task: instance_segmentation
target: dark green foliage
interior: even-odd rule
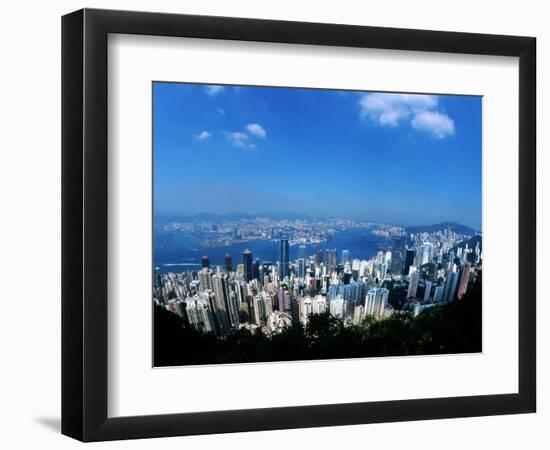
[[[421,278],[429,280],[434,281],[436,280],[437,266],[436,264],[430,262],[425,264],[420,267],[420,274]]]
[[[401,310],[403,306],[407,301],[407,297],[408,285],[404,284],[401,284],[397,286],[394,280],[384,282],[383,287],[387,288],[389,291],[388,303],[396,310]]]
[[[466,295],[460,300],[426,310],[416,317],[404,313],[382,320],[376,320],[367,316],[360,326],[344,326],[343,322],[327,313],[311,316],[307,326],[295,325],[275,335],[267,336],[260,332],[252,333],[245,329],[230,332],[223,340],[212,334],[205,334],[185,326],[180,318],[159,306],[155,306],[154,327],[154,365],[159,366],[301,360],[389,356],[481,352],[481,273],[478,273],[476,281]]]
[[[482,331],[481,284],[481,272],[479,272],[476,281],[463,298],[448,305],[425,311],[416,318],[414,322],[415,333],[419,338],[417,354],[442,353],[468,353],[481,351]]]

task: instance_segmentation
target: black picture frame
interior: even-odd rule
[[[530,37],[478,34],[235,18],[84,9],[62,17],[62,433],[83,441],[92,441],[326,426],[536,412],[536,91],[536,38]],[[107,376],[107,236],[107,37],[110,33],[201,38],[350,47],[509,56],[519,57],[519,268],[518,275],[519,384],[517,393],[460,397],[285,407],[109,418],[107,414],[108,385]]]

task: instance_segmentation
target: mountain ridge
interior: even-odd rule
[[[473,236],[479,234],[479,232],[472,228],[465,225],[460,224],[456,222],[448,221],[439,223],[427,225],[409,226],[405,227],[408,233],[417,233],[428,232],[428,233],[450,229],[450,230],[460,234]]]

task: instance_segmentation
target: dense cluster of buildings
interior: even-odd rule
[[[215,247],[223,247],[234,244],[256,241],[278,241],[282,239],[288,240],[291,245],[310,244],[322,244],[330,241],[334,235],[339,229],[350,228],[368,228],[372,226],[377,226],[373,233],[382,236],[386,236],[393,230],[401,230],[401,228],[390,225],[375,224],[370,222],[338,218],[315,219],[255,217],[238,215],[234,218],[190,218],[186,221],[172,222],[167,223],[160,227],[160,232],[182,232],[204,248]],[[155,244],[162,245],[161,241]]]
[[[398,227],[391,232],[391,247],[387,252],[380,251],[370,260],[353,259],[349,250],[319,249],[312,255],[307,254],[305,245],[300,245],[297,259],[290,261],[289,240],[283,237],[279,241],[279,261],[259,261],[250,250],[245,250],[236,265],[231,255],[226,255],[223,266],[212,267],[208,256],[203,256],[201,270],[178,273],[155,274],[153,289],[154,301],[183,318],[186,324],[199,330],[223,336],[232,330],[246,328],[254,332],[259,329],[266,334],[276,333],[297,323],[306,325],[312,315],[328,312],[350,326],[361,324],[366,317],[380,319],[406,310],[416,315],[425,309],[462,298],[481,267],[481,236],[464,236],[448,229],[427,233],[408,234]]]

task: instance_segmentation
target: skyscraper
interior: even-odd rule
[[[349,315],[353,313],[355,306],[363,303],[368,285],[363,281],[359,280],[360,281],[352,281],[348,284],[334,284],[329,287],[328,292],[328,298],[330,302],[340,295],[347,303]]]
[[[407,298],[414,298],[416,297],[419,279],[419,273],[418,271],[414,271],[410,276],[409,285],[408,287]]]
[[[424,301],[428,301],[430,298],[431,291],[432,285],[433,283],[430,281],[426,281],[424,295],[423,299]]]
[[[291,307],[290,299],[290,295],[289,292],[282,288],[280,288],[279,293],[279,311],[290,311]]]
[[[308,323],[310,314],[319,314],[324,313],[327,309],[327,302],[325,297],[320,295],[316,296],[312,297],[311,296],[301,297],[296,300],[297,308],[296,314],[297,314],[296,318],[304,325]]]
[[[217,320],[220,334],[225,334],[229,330],[231,326],[238,326],[238,310],[233,312],[231,316],[228,306],[229,306],[229,290],[226,275],[221,273],[218,273],[212,276],[214,296],[214,303],[215,307],[213,308],[215,317]]]
[[[202,293],[203,292],[207,290],[212,290],[213,286],[212,279],[212,273],[208,268],[204,268],[200,270],[198,274],[199,278],[199,289]]]
[[[404,256],[405,248],[405,240],[403,236],[394,236],[393,238],[391,254],[391,272],[394,274],[400,274],[402,270],[405,254]]]
[[[306,325],[308,321],[309,315],[312,314],[312,303],[310,297],[300,297],[296,299],[296,310],[295,314],[296,314],[293,318],[295,317],[298,321],[304,325]]]
[[[328,272],[330,272],[336,268],[336,250],[332,249],[328,249],[325,254],[326,258],[325,259],[325,264],[326,262]]]
[[[443,286],[440,285],[435,287],[434,292],[433,300],[435,303],[439,303],[442,300],[443,296],[444,286]]]
[[[413,249],[407,249],[406,248],[404,265],[402,274],[404,275],[408,275],[409,273],[410,265],[411,267],[414,263],[415,255],[415,250]]]
[[[342,319],[344,319],[346,315],[347,309],[347,303],[342,296],[337,296],[335,299],[330,302],[330,314],[335,317]]]
[[[385,288],[371,288],[367,293],[365,301],[365,306],[364,311],[365,315],[371,315],[377,318],[383,317],[387,303],[389,295],[389,290]]]
[[[323,259],[324,253],[323,249],[318,249],[316,253],[316,261],[318,265],[319,265],[324,262],[324,257]]]
[[[215,321],[209,303],[208,294],[202,294],[200,295],[196,295],[192,298],[186,300],[186,312],[190,325],[199,330],[206,332],[215,332]]]
[[[202,268],[210,268],[210,261],[208,256],[202,256],[201,262]]]
[[[445,281],[444,288],[443,297],[443,301],[447,303],[452,302],[455,298],[459,275],[458,272],[453,271],[448,273]]]
[[[464,296],[467,291],[469,279],[471,271],[471,264],[472,263],[468,262],[463,266],[457,297],[460,299]]]
[[[232,272],[233,268],[232,267],[232,258],[230,254],[226,254],[224,258],[225,262],[225,268],[227,272]]]
[[[254,261],[253,266],[253,272],[252,276],[254,280],[255,279],[259,280],[260,278],[260,261],[257,257]]]
[[[280,275],[282,279],[289,276],[289,246],[288,239],[280,239],[280,269],[281,274]]]
[[[301,278],[305,278],[305,259],[303,258],[299,258],[298,263],[298,277]]]
[[[349,250],[345,250],[344,248],[341,253],[341,264],[343,265],[347,262],[349,262],[350,258],[350,254]]]
[[[272,262],[270,261],[264,261],[261,263],[260,272],[260,276],[262,280],[265,280],[266,275],[269,279],[272,279],[272,272],[271,268],[272,266]]]
[[[244,277],[246,281],[251,281],[253,278],[253,257],[252,253],[249,249],[245,249],[243,253],[243,255]]]
[[[261,292],[261,293],[253,297],[254,320],[257,326],[265,326],[268,317],[273,311],[273,305],[271,296],[264,291]]]
[[[429,242],[425,242],[419,247],[420,251],[418,256],[419,258],[419,265],[421,266],[430,262],[432,258],[433,254],[433,248],[434,250],[433,244]]]

